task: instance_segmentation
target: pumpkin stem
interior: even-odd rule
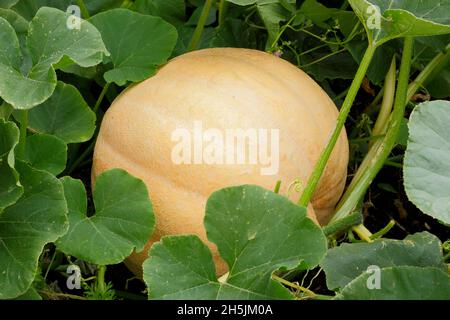
[[[336,144],[351,108],[358,92],[377,47],[370,42],[350,87],[348,93],[340,110],[337,120],[336,126],[325,148],[322,152],[308,181],[308,183],[298,202],[299,205],[306,207],[310,201],[313,195],[319,181],[325,169],[327,163]]]

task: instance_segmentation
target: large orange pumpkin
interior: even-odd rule
[[[267,53],[254,50],[230,48],[216,48],[187,53],[172,60],[160,69],[156,75],[124,91],[114,102],[105,115],[95,148],[93,167],[93,179],[103,171],[113,168],[122,168],[146,182],[154,207],[156,218],[156,230],[142,253],[133,253],[125,262],[132,271],[139,274],[151,244],[165,235],[182,234],[197,234],[207,243],[213,251],[218,273],[225,273],[226,267],[220,258],[214,245],[207,241],[203,223],[205,206],[208,196],[214,191],[227,186],[246,184],[255,184],[272,190],[278,179],[282,181],[281,194],[286,194],[287,185],[298,178],[305,185],[334,127],[338,112],[333,102],[317,83],[301,70],[284,60]],[[269,164],[247,162],[241,163],[222,161],[209,161],[205,158],[194,159],[196,150],[194,144],[201,139],[195,131],[201,126],[204,133],[222,132],[225,138],[227,132],[239,129],[249,130],[248,142],[252,133],[265,132],[268,140],[278,132],[280,138],[266,148],[274,151],[277,143],[280,150],[272,154],[272,172],[261,170]],[[308,209],[309,216],[322,224],[328,221],[344,187],[348,160],[348,144],[345,131],[340,137]],[[179,156],[176,135],[191,132],[192,154],[181,156],[192,159],[192,164],[180,163],[174,156]],[[298,199],[298,193],[291,192],[292,201]],[[203,141],[204,153],[208,142]],[[275,165],[278,157],[278,171]]]

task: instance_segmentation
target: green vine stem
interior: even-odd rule
[[[227,8],[228,8],[228,4],[229,4],[227,0],[220,0],[219,7],[219,13],[218,18],[219,28],[222,27],[225,21]]]
[[[203,31],[204,28],[208,17],[213,0],[206,0],[197,25],[195,29],[191,40],[188,46],[187,51],[189,52],[197,49],[198,46],[200,42]]]
[[[403,52],[398,81],[397,90],[395,98],[394,107],[391,117],[389,127],[383,139],[378,140],[370,150],[365,160],[367,164],[364,164],[364,169],[357,180],[347,190],[339,203],[335,214],[330,222],[334,222],[352,213],[358,202],[364,195],[371,182],[381,169],[393,148],[395,144],[398,132],[403,118],[407,100],[408,83],[410,72],[413,47],[413,37],[406,37],[404,43]]]
[[[391,113],[394,102],[395,95],[396,75],[396,59],[394,55],[390,67],[385,79],[383,91],[384,91],[382,104],[380,111],[373,129],[371,135],[376,136],[384,134],[387,129],[389,117]],[[374,139],[368,144],[371,146],[373,145]]]
[[[80,6],[80,10],[83,18],[85,19],[89,19],[90,17],[89,11],[88,10],[83,0],[75,0],[79,8]]]
[[[112,83],[106,83],[103,88],[97,100],[95,105],[94,106],[93,110],[97,115],[98,111],[98,110],[111,84]]]
[[[274,274],[273,273],[272,278],[275,280],[283,284],[300,291],[304,293],[309,297],[314,299],[316,296],[316,294],[312,291],[309,289],[296,284],[282,278]]]
[[[396,224],[395,220],[391,219],[387,225],[383,228],[377,232],[373,234],[370,238],[373,240],[377,239],[382,237],[390,231]]]
[[[99,267],[98,265],[97,277],[96,282],[98,291],[102,293],[105,293],[106,291],[105,276],[106,270],[106,266],[104,265],[100,265]]]
[[[440,53],[433,58],[413,81],[409,84],[407,94],[407,101],[409,101],[421,86],[428,81],[430,81],[436,73],[443,68],[450,59],[450,44],[446,47],[446,52]],[[376,149],[371,149],[364,159],[357,171],[348,187],[349,191],[353,190],[354,186],[362,174],[370,164],[370,160],[375,156],[377,150]],[[375,105],[375,101],[384,97],[385,88],[379,92],[379,93],[372,104]],[[369,140],[378,140],[379,137],[383,137],[383,135],[374,134],[375,128]],[[387,160],[384,164],[398,167],[402,167],[401,165]],[[392,82],[385,80],[384,86],[388,85],[392,87]],[[337,207],[339,209],[340,204],[345,200],[345,193]],[[369,144],[372,148],[377,142],[373,142]],[[388,92],[391,93],[393,88],[389,88]],[[364,112],[369,112],[369,109]],[[368,109],[372,107],[369,106]]]
[[[384,88],[382,92],[386,93],[382,95],[383,99],[382,106],[370,138],[369,145],[371,149],[379,139],[383,138],[388,126],[389,119],[395,98],[396,76],[396,66],[395,57],[391,61],[391,66],[385,78]],[[365,157],[353,177],[352,180],[347,188],[351,193],[355,185],[370,164],[370,160],[375,156],[376,150],[369,149],[369,153]],[[340,203],[336,206],[339,210]],[[340,201],[343,201],[342,197]],[[344,193],[343,199],[345,197]]]
[[[363,218],[361,213],[359,212],[355,212],[335,222],[324,227],[323,230],[324,233],[327,237],[330,236],[344,232],[352,227],[360,224],[363,222]]]
[[[17,114],[19,118],[20,127],[20,131],[19,142],[17,148],[17,155],[19,158],[23,158],[25,154],[26,144],[27,135],[28,121],[28,111],[26,110],[20,110]]]
[[[334,130],[328,143],[322,152],[315,166],[307,184],[298,202],[302,206],[307,206],[311,199],[326,166],[328,160],[339,137],[348,115],[351,108],[361,85],[368,68],[375,52],[376,48],[373,44],[369,44],[367,49],[363,57],[354,79],[349,89],[348,93],[340,110],[335,129]]]

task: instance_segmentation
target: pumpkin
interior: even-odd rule
[[[159,69],[156,75],[127,89],[118,96],[104,116],[94,151],[92,179],[107,169],[122,168],[146,182],[156,217],[156,229],[143,252],[132,254],[125,262],[134,273],[138,274],[152,244],[163,236],[178,234],[197,234],[212,250],[218,274],[223,274],[227,268],[213,243],[208,242],[203,224],[205,206],[208,196],[216,190],[232,185],[253,184],[272,189],[278,180],[282,181],[280,193],[286,195],[289,184],[297,178],[304,187],[335,125],[338,111],[331,99],[308,75],[288,62],[271,54],[255,50],[232,48],[215,48],[191,52],[175,58]],[[348,141],[343,130],[308,208],[308,216],[322,224],[327,222],[344,188],[348,161]],[[223,148],[222,154],[218,151],[221,146],[229,145],[225,138],[243,130],[248,152],[241,148]],[[250,159],[255,147],[267,156]],[[299,193],[289,192],[293,201],[298,199]]]

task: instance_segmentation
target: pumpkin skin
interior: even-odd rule
[[[92,179],[107,169],[122,168],[146,182],[156,215],[156,229],[143,252],[132,254],[125,262],[131,271],[139,275],[142,271],[141,267],[151,245],[165,235],[184,234],[197,234],[212,250],[218,275],[227,271],[226,265],[221,259],[214,244],[207,241],[203,223],[205,207],[208,196],[216,190],[233,185],[255,184],[272,190],[278,179],[282,181],[280,193],[286,195],[288,185],[297,178],[305,185],[319,156],[334,128],[338,112],[336,106],[324,91],[307,74],[288,62],[270,54],[255,50],[231,48],[216,48],[196,51],[177,57],[161,68],[155,76],[129,88],[119,95],[105,114],[94,151]],[[240,128],[279,129],[279,169],[276,175],[262,175],[259,164],[175,164],[171,157],[176,142],[171,140],[174,129],[185,128],[192,131],[194,121],[201,121],[204,129],[215,128],[222,130]],[[327,223],[334,207],[341,195],[345,184],[348,160],[348,143],[345,131],[343,130],[308,208],[308,216],[321,224]],[[299,194],[292,191],[290,198],[294,201],[298,200]]]

